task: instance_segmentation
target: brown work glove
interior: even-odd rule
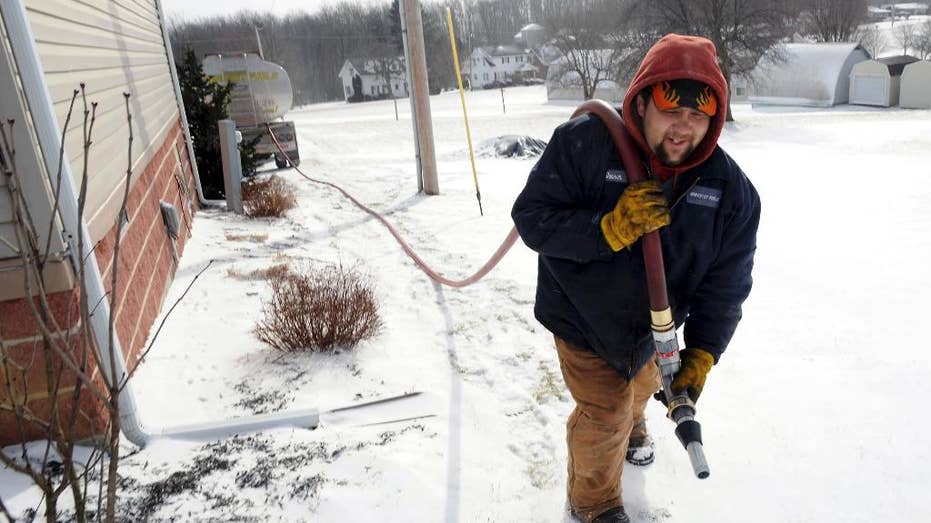
[[[614,209],[601,218],[601,229],[611,249],[616,252],[631,245],[644,235],[670,223],[670,216],[667,202],[662,190],[661,184],[656,180],[648,180],[631,184],[621,195]]]
[[[679,394],[685,390],[693,402],[697,400],[702,391],[707,375],[715,362],[713,355],[703,349],[695,348],[688,348],[680,351],[681,365],[672,382],[670,388],[673,394]]]

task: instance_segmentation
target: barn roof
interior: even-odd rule
[[[904,55],[900,56],[881,58],[875,60],[887,66],[891,76],[900,76],[904,70],[905,66],[919,60],[917,57]]]

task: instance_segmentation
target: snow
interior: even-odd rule
[[[151,505],[150,520],[370,521],[564,522],[565,421],[573,405],[563,385],[551,337],[533,318],[536,255],[519,243],[484,280],[460,291],[436,286],[404,255],[384,228],[331,188],[312,183],[289,170],[278,172],[295,188],[300,204],[283,219],[252,220],[214,210],[201,211],[166,301],[166,311],[209,260],[215,260],[172,314],[134,383],[140,415],[149,430],[274,410],[316,407],[323,411],[318,430],[281,428],[215,442],[159,439],[124,460],[120,472],[129,478],[123,500],[128,510]],[[924,487],[931,459],[923,401],[931,392],[931,359],[917,321],[929,291],[931,111],[861,108],[755,110],[739,103],[720,141],[758,187],[763,205],[754,287],[732,345],[710,376],[698,408],[712,477],[698,481],[658,402],[648,406],[648,426],[656,442],[656,462],[644,469],[627,466],[624,476],[625,505],[637,523],[927,521]],[[423,258],[448,277],[463,278],[483,264],[510,230],[509,209],[534,159],[477,158],[484,217],[479,215],[457,92],[432,97],[441,196],[417,195],[408,101],[399,101],[400,121],[391,102],[311,105],[291,112],[301,139],[302,171],[338,184],[392,221]],[[379,336],[339,355],[281,355],[262,345],[251,333],[269,293],[267,283],[231,277],[282,261],[301,267],[341,262],[367,273],[374,284],[385,326]],[[504,135],[526,135],[545,140],[574,108],[547,103],[544,86],[505,89],[506,114],[498,90],[467,93],[474,143]],[[15,514],[39,503],[24,478],[0,470],[0,498]],[[423,395],[395,404],[329,415],[326,410],[415,390]],[[143,504],[149,485],[170,479],[188,486],[160,503]],[[398,417],[428,416],[408,421],[362,426]]]

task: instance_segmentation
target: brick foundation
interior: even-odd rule
[[[178,209],[181,226],[178,239],[174,242],[179,256],[186,245],[193,217],[188,211],[196,212],[198,202],[195,185],[179,118],[157,151],[132,186],[127,203],[128,224],[124,226],[117,266],[117,301],[111,312],[116,322],[116,330],[128,365],[132,366],[142,351],[174,276],[176,267],[171,244],[162,220],[159,201],[171,203]],[[44,342],[26,299],[0,302],[0,335],[9,359],[0,369],[0,401],[6,408],[0,407],[0,446],[47,437],[41,425],[49,422],[53,404],[47,385]],[[58,341],[73,354],[80,355],[83,348],[83,328],[78,311],[79,292],[75,290],[48,296],[53,313],[65,335]],[[107,420],[105,409],[93,394],[84,390],[76,400],[78,405],[77,438],[91,437],[103,433]],[[113,259],[116,230],[116,224],[94,248],[108,294],[112,290]],[[61,375],[57,403],[60,416],[73,412],[76,374],[66,369],[54,375]],[[39,422],[19,425],[9,411],[10,404],[26,408]],[[100,385],[100,377],[92,362],[87,371]],[[54,357],[51,365],[58,370],[63,363]],[[187,195],[179,182],[179,178],[186,185]]]

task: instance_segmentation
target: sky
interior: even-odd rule
[[[339,3],[340,0],[268,0],[260,2],[253,0],[201,0],[197,1],[185,0],[161,0],[168,18],[173,19],[188,19],[230,15],[242,10],[250,10],[260,12],[269,11],[281,15],[294,11],[315,12],[324,6]],[[365,4],[386,3],[391,0],[345,0],[355,3]]]
[[[318,430],[283,428],[223,439],[158,437],[138,453],[127,447],[120,465],[122,507],[128,511],[152,508],[126,521],[246,521],[424,523],[565,523],[566,419],[575,405],[564,387],[552,337],[533,317],[537,256],[520,241],[482,281],[463,289],[440,288],[415,267],[385,228],[335,190],[288,169],[276,171],[294,190],[299,204],[280,219],[252,219],[215,209],[199,210],[163,307],[164,327],[131,385],[143,427],[153,432],[254,414],[319,408]],[[698,409],[711,477],[698,481],[659,402],[649,402],[646,422],[656,442],[656,461],[647,468],[624,468],[624,502],[635,523],[729,523],[928,522],[927,472],[931,466],[926,400],[931,394],[931,353],[921,346],[926,328],[902,331],[903,311],[924,311],[930,291],[931,219],[931,111],[841,105],[831,109],[754,108],[740,102],[719,143],[755,184],[763,205],[752,291],[735,336],[706,383]],[[547,102],[545,86],[466,93],[484,214],[479,213],[458,92],[430,97],[440,197],[417,194],[412,130],[407,100],[374,102],[314,104],[292,110],[304,173],[314,179],[334,183],[386,217],[427,264],[452,280],[468,277],[487,260],[512,228],[510,209],[536,158],[490,158],[486,141],[502,135],[526,135],[546,140],[576,105]],[[275,352],[251,332],[271,296],[270,284],[251,274],[284,262],[297,272],[338,264],[368,276],[378,301],[384,329],[354,349],[332,354]],[[0,468],[0,498],[14,515],[42,505],[25,477]],[[418,391],[417,398],[344,412],[331,409]]]

